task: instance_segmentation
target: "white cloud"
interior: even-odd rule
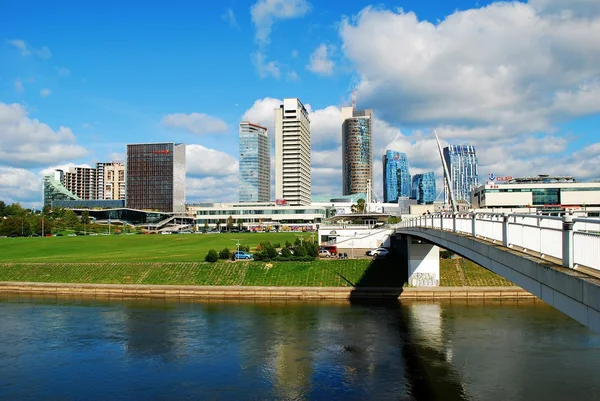
[[[50,89],[46,88],[45,88],[40,91],[40,95],[43,97],[46,97],[50,95],[51,93]]]
[[[273,25],[279,20],[284,20],[298,18],[307,14],[311,8],[310,4],[305,0],[258,0],[251,8],[251,17],[256,29],[255,38],[258,43],[263,46],[269,43]]]
[[[165,115],[162,120],[163,125],[172,128],[180,128],[194,134],[200,135],[225,132],[228,128],[226,123],[222,120],[216,117],[201,113],[192,113],[188,114],[180,113],[171,114]]]
[[[334,66],[334,62],[329,58],[329,54],[331,51],[326,44],[321,44],[311,55],[307,69],[316,74],[321,75],[332,75]]]
[[[280,77],[280,70],[278,65],[276,61],[271,61],[267,62],[266,57],[262,52],[258,51],[251,55],[252,61],[256,68],[258,73],[261,78],[265,78],[270,76],[279,79]]]
[[[22,93],[24,92],[24,88],[23,83],[18,77],[14,84],[15,91],[18,93]]]
[[[295,82],[299,80],[299,78],[298,74],[294,71],[289,71],[291,72],[286,73],[286,78],[288,81]]]
[[[0,165],[0,193],[3,195],[1,200],[8,204],[19,202],[23,207],[29,207],[35,204],[41,204],[42,194],[42,182],[41,177],[30,171],[25,169],[5,166]]]
[[[19,39],[15,39],[8,42],[8,43],[14,46],[21,51],[22,56],[34,55],[44,59],[50,58],[51,54],[50,50],[45,46],[39,48],[35,48],[27,44],[24,40]]]
[[[355,19],[343,21],[340,30],[345,55],[355,66],[361,77],[358,92],[360,99],[378,111],[384,119],[401,124],[444,125],[467,128],[491,126],[503,128],[503,136],[515,136],[532,132],[551,131],[555,122],[571,117],[600,111],[599,97],[600,93],[600,41],[593,39],[600,36],[600,17],[590,17],[586,20],[542,14],[540,8],[565,6],[567,1],[539,0],[537,6],[521,3],[494,3],[486,7],[455,12],[437,24],[419,20],[415,14],[366,8]],[[579,0],[576,4],[589,6],[592,2]],[[576,100],[564,102],[565,98]]]
[[[36,119],[30,119],[27,115],[27,111],[21,104],[8,104],[0,103],[0,164],[16,167],[32,167],[46,165],[63,161],[75,159],[85,156],[88,152],[82,147],[76,144],[76,137],[70,129],[62,126],[56,131],[46,124],[42,123]]]
[[[231,26],[239,29],[239,25],[235,16],[235,14],[232,8],[228,8],[224,14],[222,16],[223,20],[224,20]]]
[[[69,163],[63,163],[58,165],[54,165],[46,167],[39,171],[39,176],[44,177],[49,175],[53,175],[56,170],[61,170],[65,172],[69,171],[73,168],[78,167],[91,168],[92,166],[88,164],[84,163],[83,164],[79,163],[67,162]]]
[[[64,67],[56,67],[56,70],[59,76],[69,76],[71,72],[70,70]]]
[[[577,17],[580,18],[593,17],[600,14],[600,3],[596,0],[530,0],[529,3],[538,13],[543,14],[557,15],[563,18]]]
[[[237,176],[230,175],[223,177],[206,177],[202,178],[186,177],[186,203],[214,202],[237,202],[239,199],[239,186]]]
[[[265,98],[256,100],[252,106],[247,110],[244,113],[241,118],[242,121],[249,121],[267,127],[270,138],[274,138],[274,110],[282,104],[282,100],[274,98],[267,97]]]
[[[198,144],[188,144],[186,147],[186,154],[187,174],[191,176],[201,177],[212,176],[219,176],[236,175],[238,172],[238,160],[226,153],[214,149],[210,149]]]

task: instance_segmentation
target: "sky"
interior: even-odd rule
[[[285,97],[298,97],[311,112],[312,195],[341,195],[342,188],[340,107],[350,106],[352,89],[356,91],[357,109],[374,109],[373,137],[374,189],[382,197],[382,156],[388,148],[408,154],[411,174],[433,171],[441,179],[442,169],[433,134],[435,128],[444,144],[470,144],[477,147],[480,181],[492,172],[497,176],[572,175],[582,182],[600,179],[600,2],[596,0],[534,0],[519,2],[425,0],[393,1],[225,0],[216,2],[160,1],[135,2],[106,0],[101,2],[0,0],[0,200],[36,208],[42,207],[42,177],[57,168],[94,165],[99,161],[125,160],[126,143],[179,142],[187,144],[186,202],[236,202],[238,198],[238,123],[247,120],[266,126],[273,137],[274,110]]]

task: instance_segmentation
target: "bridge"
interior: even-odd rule
[[[600,333],[600,219],[576,218],[568,214],[560,217],[528,214],[466,213],[424,215],[406,219],[397,225],[391,244],[407,259],[409,283],[414,286],[430,286],[439,284],[439,246],[469,259],[518,285],[559,310],[595,331]]]

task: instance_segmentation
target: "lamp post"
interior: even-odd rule
[[[303,236],[299,235],[296,235],[296,238],[297,236],[300,240],[301,244],[302,247],[303,245]]]
[[[240,240],[238,239],[231,239],[234,241],[238,241],[236,242],[237,250],[237,255],[238,257],[239,256],[240,248]],[[237,257],[235,259],[237,260]]]

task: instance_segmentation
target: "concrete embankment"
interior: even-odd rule
[[[261,287],[239,286],[201,286],[94,284],[15,282],[0,282],[0,294],[18,293],[52,295],[69,295],[96,296],[122,298],[201,298],[224,299],[326,299],[330,300],[353,299],[382,299],[421,300],[454,299],[471,299],[475,300],[496,299],[536,299],[533,295],[519,287],[461,287],[399,288],[359,288],[337,287]]]

